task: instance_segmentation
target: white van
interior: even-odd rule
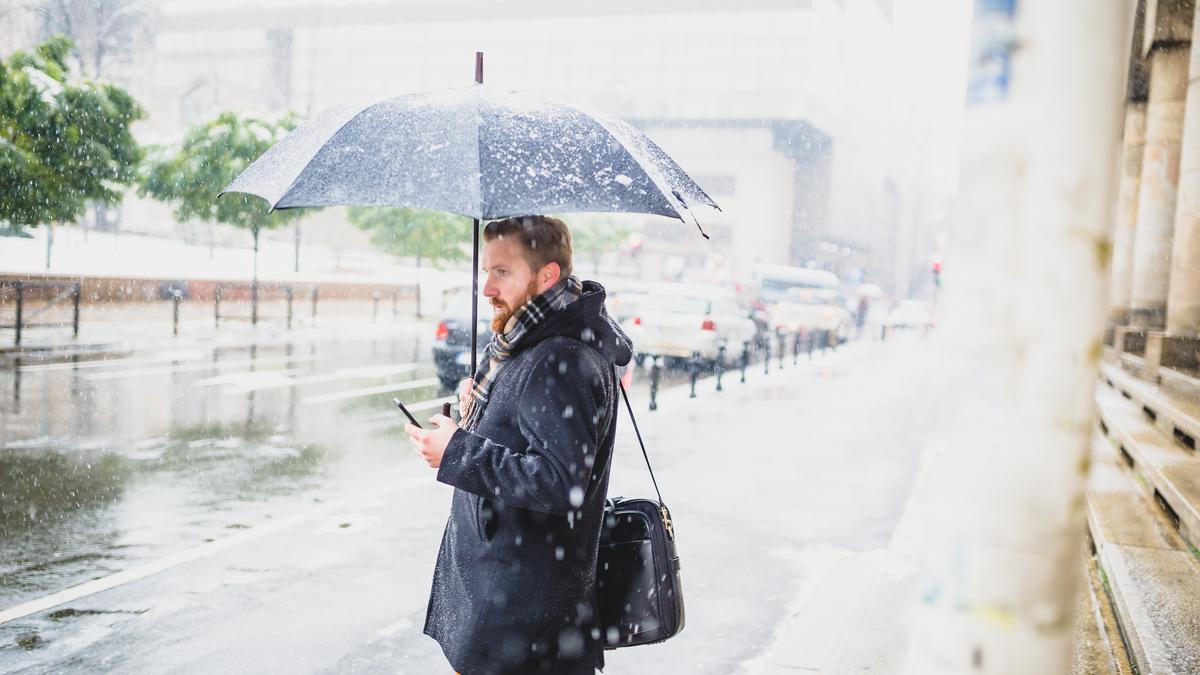
[[[849,337],[853,323],[853,317],[844,305],[840,281],[832,272],[781,265],[760,264],[755,266],[753,274],[769,312],[772,327],[785,332],[823,330],[843,341]]]

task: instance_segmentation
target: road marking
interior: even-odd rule
[[[331,372],[302,377],[291,377],[287,371],[265,371],[259,374],[276,373],[276,377],[245,378],[242,382],[231,376],[215,376],[197,384],[217,384],[222,377],[226,383],[233,385],[226,393],[231,394],[238,394],[256,391],[345,379],[379,379],[412,372],[420,368],[418,363],[408,363],[355,368],[339,368]]]
[[[203,544],[127,570],[94,580],[0,611],[0,625],[91,595],[142,579],[187,563],[206,558],[239,545],[245,544],[345,508],[407,488],[432,483],[432,479],[427,476],[417,479],[410,479],[382,485],[339,501],[329,503],[305,513],[251,528],[216,541]]]
[[[269,357],[231,361],[216,361],[156,368],[146,368],[89,374],[85,375],[90,380],[102,380],[149,375],[200,371],[234,366],[263,365],[292,362],[312,361],[322,358],[328,358],[328,356],[308,355],[294,355],[290,356]]]
[[[35,372],[116,367],[154,363],[159,363],[172,360],[195,361],[204,357],[205,353],[197,349],[178,352],[170,352],[152,357],[101,359],[97,359],[82,361],[22,366],[18,369],[22,372]]]
[[[271,382],[282,380],[290,382],[288,375],[301,372],[302,368],[285,368],[278,369],[255,371],[239,371],[217,375],[199,380],[192,383],[193,386],[214,386],[223,385],[253,386],[254,383]]]
[[[350,399],[383,393],[393,392],[424,388],[439,384],[440,380],[435,377],[400,383],[395,383],[333,393],[308,397],[301,399],[301,403],[308,404]]]

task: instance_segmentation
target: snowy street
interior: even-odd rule
[[[60,522],[39,532],[16,564],[5,562],[6,604],[16,609],[91,578],[99,593],[58,596],[63,602],[0,625],[0,669],[6,672],[108,671],[113,672],[449,672],[436,644],[421,633],[432,568],[452,492],[410,451],[384,394],[356,394],[347,377],[386,377],[386,364],[415,352],[403,337],[292,354],[260,351],[257,371],[235,364],[223,375],[180,369],[90,369],[70,376],[120,401],[119,382],[190,381],[205,399],[189,407],[186,396],[168,406],[176,418],[166,423],[148,402],[124,401],[145,412],[115,433],[150,432],[113,463],[110,485],[78,485],[94,503],[79,510],[46,506]],[[773,664],[803,665],[779,648],[822,600],[814,591],[825,580],[888,547],[906,504],[933,418],[930,339],[907,335],[886,343],[860,342],[795,365],[750,368],[745,385],[729,372],[719,394],[706,379],[691,400],[685,384],[664,387],[657,412],[647,412],[644,373],[635,378],[634,404],[663,493],[677,522],[687,613],[685,632],[663,645],[606,652],[611,672],[699,673],[770,672]],[[650,482],[623,410],[610,495],[650,494]],[[847,595],[830,618],[867,636],[854,597]],[[201,407],[221,425],[179,432]],[[38,471],[36,442],[27,448],[12,470]],[[868,655],[888,671],[904,654],[885,651]],[[435,392],[416,389],[410,400],[435,399]],[[425,365],[404,376],[419,386]],[[27,389],[31,377],[53,377],[53,372],[25,373]],[[25,401],[36,410],[36,395],[27,392]]]

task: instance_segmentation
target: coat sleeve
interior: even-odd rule
[[[588,485],[595,456],[604,387],[603,379],[595,364],[583,354],[579,345],[557,345],[537,358],[518,403],[518,427],[527,444],[525,448],[508,447],[461,428],[454,433],[444,453],[437,477],[440,482],[514,507],[562,515],[579,506]]]

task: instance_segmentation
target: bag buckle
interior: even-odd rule
[[[673,528],[673,524],[668,510],[664,504],[660,504],[660,510],[663,520],[664,526],[668,535],[671,540],[675,539]]]

